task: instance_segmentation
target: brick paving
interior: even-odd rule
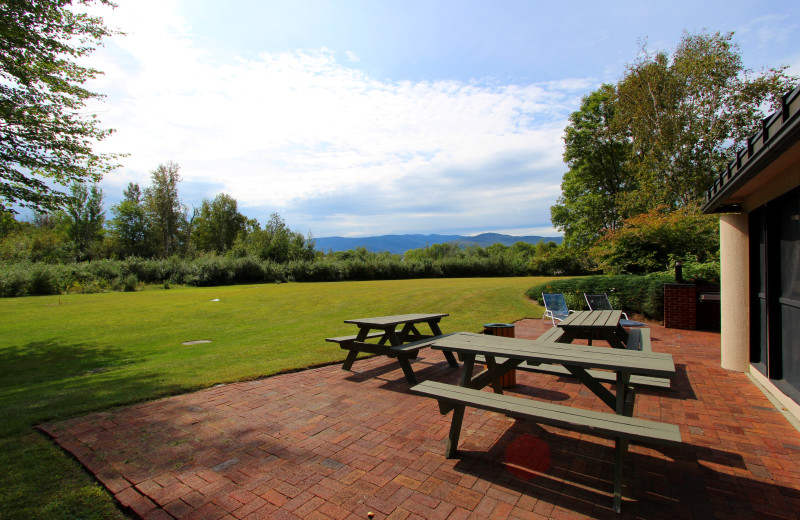
[[[450,417],[440,415],[435,401],[411,395],[398,364],[384,356],[358,361],[350,373],[336,365],[225,386],[40,426],[96,476],[123,507],[146,519],[365,519],[370,512],[377,519],[596,518],[798,519],[800,508],[800,434],[745,375],[719,368],[719,334],[665,328],[652,324],[653,350],[672,353],[678,371],[671,390],[640,390],[635,416],[678,424],[685,444],[680,448],[662,448],[632,444],[625,460],[623,509],[620,516],[612,512],[613,441],[468,408],[465,416],[458,459],[443,458]],[[508,391],[581,408],[603,410],[605,405],[572,378],[517,372],[517,386]],[[425,349],[413,364],[419,380],[457,381],[457,370],[448,367],[441,352]],[[517,322],[516,336],[534,338],[547,329],[540,319]]]

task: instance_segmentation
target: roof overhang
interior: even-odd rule
[[[743,196],[752,191],[754,183],[762,184],[770,179],[756,179],[764,172],[777,171],[781,168],[773,168],[790,149],[797,148],[800,152],[800,86],[782,97],[782,108],[762,121],[762,129],[748,139],[746,148],[737,153],[736,159],[730,162],[706,193],[706,202],[702,208],[703,213],[734,213],[742,211]]]

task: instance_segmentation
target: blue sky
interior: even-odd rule
[[[548,211],[560,193],[564,129],[569,114],[579,107],[581,98],[604,82],[616,82],[646,40],[648,49],[673,51],[684,31],[733,31],[748,69],[789,65],[792,73],[800,76],[800,1],[557,2],[519,1],[291,1],[119,0],[117,9],[96,8],[109,24],[124,31],[91,56],[88,63],[106,73],[90,86],[108,97],[93,109],[117,133],[100,145],[102,150],[128,153],[120,168],[102,180],[107,207],[119,200],[128,181],[149,185],[149,171],[169,160],[181,165],[180,197],[189,208],[224,191],[238,200],[241,212],[262,222],[277,211],[292,229],[319,237],[417,233],[477,234],[483,232],[554,235]]]

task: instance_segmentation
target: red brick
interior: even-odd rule
[[[380,518],[418,519],[423,518],[611,518],[612,440],[514,420],[495,413],[470,410],[465,414],[459,457],[449,461],[442,456],[451,416],[441,416],[435,402],[412,395],[396,362],[380,356],[356,361],[357,372],[345,373],[335,365],[144,403],[115,411],[112,419],[106,412],[43,426],[62,447],[97,471],[97,477],[125,506],[157,520],[164,515],[246,520],[265,518],[364,518],[370,509]],[[685,442],[681,448],[657,448],[633,443],[626,458],[623,516],[641,518],[743,518],[766,514],[791,518],[800,503],[800,442],[797,432],[745,376],[719,367],[719,334],[650,325],[654,351],[671,353],[679,372],[670,391],[650,390],[639,392],[635,416],[679,425]],[[605,410],[606,406],[575,380],[519,371],[513,392],[585,409]],[[552,468],[525,481],[512,476],[504,464],[503,450],[520,434],[535,434],[551,447]],[[427,349],[412,363],[420,378],[456,383],[459,371],[449,369],[440,352]],[[540,320],[524,320],[516,323],[516,337],[535,338],[550,326]],[[217,472],[210,469],[234,458],[238,462]],[[690,309],[691,301],[669,308]]]

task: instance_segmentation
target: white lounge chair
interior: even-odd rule
[[[556,320],[561,321],[575,311],[569,310],[563,293],[542,293],[544,305],[546,309],[542,319],[544,320],[549,317],[552,321],[553,325],[555,325]]]

